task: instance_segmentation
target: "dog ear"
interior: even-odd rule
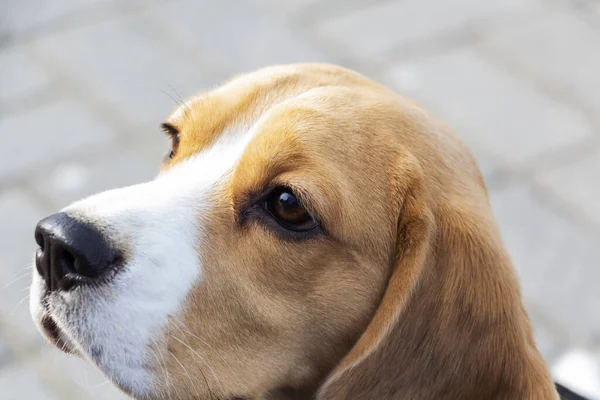
[[[557,398],[548,369],[535,344],[529,319],[523,307],[517,280],[510,260],[503,246],[489,207],[486,189],[474,163],[464,158],[459,169],[440,173],[439,163],[428,161],[426,171],[423,158],[405,154],[395,166],[392,185],[396,191],[397,232],[394,258],[390,265],[389,280],[379,305],[366,329],[353,347],[325,380],[317,394],[317,400],[344,399],[496,399]]]
[[[388,284],[379,306],[365,331],[351,350],[329,376],[318,392],[317,400],[347,398],[384,398],[370,395],[366,397],[356,397],[351,388],[362,384],[358,381],[361,377],[372,379],[361,370],[365,361],[384,341],[397,324],[400,317],[406,306],[407,301],[429,256],[434,226],[432,215],[425,200],[426,195],[423,179],[423,174],[418,163],[413,156],[408,155],[401,158],[400,164],[394,170],[392,174],[395,208],[398,214],[397,237],[392,268]]]

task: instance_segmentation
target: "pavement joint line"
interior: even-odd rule
[[[37,108],[43,107],[52,104],[57,98],[56,93],[61,90],[53,84],[48,85],[35,90],[23,96],[18,96],[8,101],[4,101],[0,103],[0,118],[16,116],[29,112]]]
[[[63,88],[68,97],[81,100],[79,104],[81,104],[94,116],[105,123],[109,128],[113,128],[117,134],[115,141],[125,143],[124,138],[133,134],[129,133],[141,128],[129,119],[119,111],[119,107],[115,107],[111,105],[105,100],[98,96],[94,96],[94,91],[87,87],[85,83],[71,77],[50,59],[33,50],[30,53],[33,59],[47,71],[55,83]]]
[[[329,0],[331,1],[321,0],[302,7],[296,10],[294,15],[290,15],[290,22],[299,25],[311,28],[324,21],[333,17],[343,17],[358,12],[364,11],[372,7],[391,2],[395,0]]]
[[[591,234],[596,235],[600,238],[600,226],[594,222],[593,218],[575,207],[552,190],[540,182],[538,176],[541,172],[533,170],[516,166],[518,167],[509,167],[505,170],[499,171],[489,177],[486,183],[488,189],[502,189],[514,185],[524,185],[531,189],[532,193],[536,199],[557,215],[564,218],[575,225],[585,230],[590,231]]]
[[[37,205],[48,211],[54,210],[65,206],[65,204],[59,204],[44,193],[38,190],[35,186],[35,181],[42,176],[29,173],[25,173],[20,175],[13,180],[7,180],[0,183],[0,195],[11,190],[21,190],[32,196]],[[79,151],[68,155],[68,163],[79,163],[94,164],[106,159],[107,155],[118,151],[122,148],[133,148],[136,144],[136,138],[127,138],[124,144],[120,143],[111,142],[101,147],[95,147],[87,151]],[[41,168],[47,171],[51,171],[62,164],[60,161],[53,160]],[[143,148],[139,150],[142,155],[150,156],[150,150]],[[156,162],[157,172],[161,162],[160,157],[156,157]],[[157,131],[157,135],[162,134]]]
[[[422,38],[395,46],[390,50],[386,52],[385,58],[385,62],[389,64],[395,64],[403,62],[412,62],[416,60],[431,58],[446,53],[473,46],[485,37],[485,29],[480,22],[473,22],[456,29],[451,29],[442,33],[432,34]]]
[[[600,136],[592,134],[576,143],[564,146],[562,149],[558,149],[542,155],[542,158],[537,159],[537,165],[530,167],[531,173],[538,174],[545,171],[549,171],[561,168],[570,165],[588,157],[590,157],[596,154],[600,148]]]
[[[502,188],[515,182],[521,182],[531,188],[536,195],[536,199],[548,206],[554,213],[565,218],[571,222],[600,236],[600,226],[594,222],[593,218],[580,210],[575,210],[572,204],[565,200],[553,190],[540,182],[539,177],[542,173],[555,169],[546,165],[543,170],[533,164],[529,165],[514,165],[507,164],[506,169],[499,171],[497,176],[492,175],[491,182],[488,187],[494,189]],[[590,157],[597,153],[600,148],[598,141],[594,147],[590,146],[589,152],[585,157]],[[565,165],[562,164],[554,167],[557,168]]]
[[[572,204],[546,185],[539,181],[539,179],[531,178],[530,185],[534,192],[538,193],[537,198],[544,201],[544,203],[556,213],[564,217],[572,223],[582,228],[592,234],[592,236],[600,239],[600,226],[595,220],[595,218],[589,215],[583,210]]]
[[[222,71],[226,71],[230,68],[215,60],[219,59],[215,56],[211,57],[206,57],[202,56],[198,49],[193,49],[183,43],[174,36],[170,29],[166,29],[166,26],[157,21],[155,17],[151,15],[147,15],[144,19],[144,23],[138,25],[139,30],[152,39],[159,45],[168,51],[172,51],[182,58],[183,62],[188,62],[197,67],[207,68],[210,76],[216,76],[222,79],[228,78],[232,71],[228,72],[227,76],[223,76]]]
[[[41,37],[45,37],[88,26],[97,24],[115,18],[122,18],[140,11],[155,4],[173,0],[148,0],[144,2],[133,0],[122,1],[114,0],[107,4],[97,4],[81,8],[68,13],[53,20],[48,21],[39,27],[22,31],[8,31],[5,46],[23,45],[27,45]]]
[[[600,239],[600,226],[595,222],[593,218],[579,208],[574,206],[569,202],[565,200],[553,190],[549,188],[534,177],[528,177],[529,185],[537,200],[544,204],[556,214],[565,218],[570,222],[586,231],[594,237]]]
[[[61,209],[67,205],[53,199],[42,191],[36,188],[34,184],[36,178],[32,178],[23,182],[20,186],[24,191],[34,198],[35,198],[38,204],[43,206],[51,211]],[[84,162],[87,164],[94,164],[106,159],[107,149],[103,149],[93,153],[82,154],[77,154],[77,156],[69,159],[69,162]],[[157,171],[160,163],[160,159],[156,159]]]
[[[309,29],[305,26],[295,26],[297,32],[310,44],[316,49],[321,51],[331,57],[333,63],[336,63],[343,67],[354,69],[366,76],[379,82],[382,80],[377,80],[377,77],[381,77],[381,67],[375,66],[373,62],[362,62],[359,58],[352,55],[350,53],[344,46],[336,43],[329,38],[320,36],[314,29]]]
[[[561,85],[552,83],[551,81],[539,76],[536,72],[521,64],[519,60],[507,53],[497,46],[489,43],[481,44],[477,49],[479,54],[499,67],[510,73],[521,82],[528,82],[536,88],[538,92],[567,107],[573,111],[581,114],[594,126],[595,130],[600,132],[600,114],[585,102],[574,95],[568,92],[567,88],[561,87]]]
[[[538,174],[542,172],[554,170],[568,165],[595,154],[600,147],[600,137],[591,133],[577,142],[563,145],[559,148],[555,149],[550,149],[526,160],[515,164],[514,169],[520,171],[525,174]]]
[[[537,174],[566,166],[573,162],[580,160],[583,157],[588,157],[594,155],[600,148],[600,138],[594,135],[590,135],[575,143],[561,146],[561,148],[549,150],[521,161],[511,161],[507,159],[501,154],[497,154],[492,150],[488,150],[486,155],[494,162],[492,172],[488,177],[488,181],[496,185],[502,185],[504,180],[519,177],[530,179]],[[456,131],[460,137],[460,131]]]
[[[35,179],[35,172],[41,170],[47,171],[52,169],[61,164],[60,159],[54,159],[41,162],[43,161],[38,162],[35,166],[31,166],[13,176],[0,180],[0,186],[4,188],[18,187],[27,183]],[[95,146],[88,147],[88,150],[80,150],[76,152],[78,158],[84,158],[88,160],[91,153],[105,152],[113,148],[110,143],[105,144],[99,144]],[[73,155],[68,155],[64,157],[69,157]]]
[[[489,21],[494,19],[489,17],[466,23],[454,28],[450,28],[441,32],[433,33],[425,37],[408,42],[399,44],[384,53],[380,59],[383,63],[390,64],[396,64],[402,62],[407,62],[434,57],[438,55],[477,45],[479,43],[496,34],[521,26],[534,20],[548,17],[547,11],[541,15],[529,13],[515,13],[511,16],[503,16],[501,22],[496,22],[494,26],[490,27]]]

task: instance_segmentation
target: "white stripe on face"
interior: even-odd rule
[[[74,203],[63,210],[74,218],[91,223],[104,233],[112,244],[126,253],[126,263],[109,283],[96,287],[82,287],[70,292],[52,292],[48,299],[50,314],[80,353],[95,363],[118,385],[131,394],[141,397],[155,389],[149,369],[158,362],[148,348],[167,326],[169,317],[178,315],[191,289],[202,277],[200,232],[202,217],[208,215],[211,205],[208,200],[221,180],[237,163],[252,136],[249,132],[225,135],[211,147],[175,166],[151,182],[105,192]],[[40,305],[44,282],[34,270],[31,307],[35,319],[43,314]]]

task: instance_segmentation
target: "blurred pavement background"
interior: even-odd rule
[[[537,340],[556,377],[590,396],[600,397],[600,0],[247,0],[0,0],[0,400],[92,399],[124,399],[90,364],[63,355],[44,343],[30,320],[26,295],[34,244],[33,233],[36,220],[87,194],[152,178],[168,145],[157,126],[181,99],[213,86],[231,75],[269,64],[302,61],[326,61],[344,64],[418,100],[453,126],[474,150],[488,183],[495,213],[521,279],[526,305],[535,324]]]

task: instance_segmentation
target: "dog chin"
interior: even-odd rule
[[[82,294],[71,293],[66,296],[62,296],[55,293],[47,293],[45,286],[39,277],[34,276],[31,288],[30,312],[39,331],[48,342],[65,353],[83,358],[97,366],[104,375],[126,394],[139,399],[147,399],[152,390],[151,367],[140,360],[138,349],[132,349],[133,357],[129,357],[122,351],[110,353],[111,346],[103,344],[108,342],[100,339],[107,336],[99,330],[94,333],[98,335],[89,334],[91,326],[96,324],[91,320],[87,320],[86,315],[95,313],[88,301],[78,301],[84,298],[90,299],[90,293]]]

